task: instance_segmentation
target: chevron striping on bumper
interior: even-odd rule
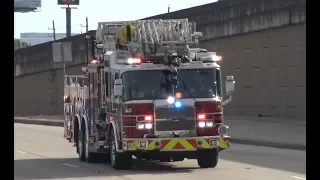
[[[218,148],[217,147],[217,146],[222,149],[230,148],[229,147],[229,143],[228,139],[225,139],[220,137],[215,139],[205,138],[184,139],[180,138],[168,139],[158,139],[146,140],[142,139],[128,140],[125,141],[124,149],[128,151],[145,150],[161,150],[165,151],[186,150],[208,149]],[[212,140],[213,140],[217,141],[216,146],[212,146],[211,141]],[[144,144],[143,147],[140,147],[141,144]]]
[[[219,138],[219,144],[220,148],[225,149],[229,147],[228,145],[223,138]]]
[[[184,148],[186,150],[192,150],[197,148],[195,147],[191,144],[185,139],[180,139],[179,142]]]

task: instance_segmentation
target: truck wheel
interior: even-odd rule
[[[116,150],[116,146],[115,141],[116,143],[116,138],[114,135],[113,129],[111,132],[110,142],[109,145],[111,165],[114,169],[130,169],[132,164],[132,155],[128,153],[118,153]]]
[[[86,135],[86,130],[84,130],[83,133],[84,138],[82,139],[84,139],[83,143],[85,151],[85,159],[87,163],[94,163],[98,161],[98,155],[95,153],[93,153],[89,152],[89,148],[88,137]]]
[[[110,163],[111,162],[110,155],[110,151],[107,153],[106,153],[104,157],[103,158],[103,159],[105,163]]]
[[[219,154],[217,150],[212,150],[214,151],[202,151],[198,152],[198,155],[197,160],[198,164],[200,167],[201,168],[212,168],[216,167],[216,166],[218,163]]]
[[[84,143],[83,144],[84,138],[84,132],[83,134],[82,130],[79,129],[78,134],[78,140],[77,147],[80,161],[85,161],[86,157],[85,159]]]

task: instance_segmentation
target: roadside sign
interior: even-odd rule
[[[56,63],[63,62],[68,62],[72,61],[72,53],[71,42],[54,42],[56,43],[52,43],[52,48],[53,62]]]

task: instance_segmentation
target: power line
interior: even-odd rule
[[[75,25],[71,25],[71,27],[80,26],[82,24],[73,24]],[[66,28],[65,26],[57,26],[59,27],[55,27],[59,29]]]

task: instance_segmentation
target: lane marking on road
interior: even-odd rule
[[[27,154],[28,153],[20,150],[13,150],[15,151],[23,154]]]
[[[306,180],[306,178],[297,176],[289,176],[292,178],[302,180]]]
[[[70,167],[79,168],[79,166],[74,165],[66,163],[62,163],[62,164]]]

